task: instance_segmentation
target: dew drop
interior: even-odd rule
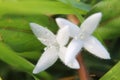
[[[53,48],[53,46],[50,46],[50,48]]]
[[[80,35],[80,38],[83,39],[84,38],[83,35]]]
[[[46,42],[45,38],[43,41]]]
[[[47,47],[45,47],[44,50],[45,51],[49,48]]]
[[[43,38],[37,38],[40,40],[44,42],[48,41],[47,40]]]
[[[88,46],[92,49],[93,49],[93,46]]]
[[[75,40],[79,39],[77,38],[79,37],[75,36]]]

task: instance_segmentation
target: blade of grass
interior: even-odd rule
[[[99,79],[102,80],[119,80],[120,78],[120,69],[119,71],[120,65],[120,61],[109,71],[101,78]]]
[[[13,51],[6,45],[2,42],[0,42],[0,60],[4,61],[5,62],[18,70],[29,73],[29,74],[33,76],[32,71],[34,67],[34,65],[25,59],[17,55],[17,53]],[[41,74],[35,75],[35,76],[39,78],[42,77],[46,78],[46,80],[50,80],[51,77],[48,73],[44,72],[39,73]]]
[[[67,5],[66,5],[63,3],[56,1],[47,1],[40,0],[36,1],[20,1],[12,2],[4,1],[2,2],[1,0],[0,5],[0,12],[1,16],[3,14],[10,13],[25,14],[41,14],[39,13],[48,14],[73,14],[75,13],[71,10],[71,6]],[[85,12],[79,9],[77,9],[79,13],[80,12],[81,14],[85,14]],[[15,7],[16,6],[18,7]]]

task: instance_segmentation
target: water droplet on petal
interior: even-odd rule
[[[83,39],[85,37],[82,35],[80,35],[80,38]]]
[[[49,48],[47,47],[45,47],[44,50],[45,51]]]
[[[75,37],[76,41],[78,38],[76,35]]]
[[[47,40],[43,38],[37,38],[41,41],[46,42]]]
[[[93,49],[93,46],[89,46],[89,48]]]
[[[53,46],[50,46],[50,48],[53,48]]]

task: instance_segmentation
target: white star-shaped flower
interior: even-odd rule
[[[73,38],[69,44],[67,48],[67,50],[65,56],[65,63],[67,64],[74,60],[75,59],[77,54],[81,51],[81,48],[84,48],[91,53],[98,57],[105,59],[110,59],[110,56],[108,52],[105,48],[95,37],[91,35],[98,25],[101,19],[102,15],[102,13],[98,12],[100,13],[96,13],[87,18],[81,25],[80,28],[78,27],[74,24],[70,22],[69,21],[62,18],[58,18],[56,19],[57,23],[59,26],[59,27],[63,28],[66,27],[70,30],[68,31],[69,33],[69,37],[72,37]],[[60,35],[63,33],[58,32],[58,35]],[[62,38],[58,37],[60,38],[59,40]]]
[[[51,31],[46,28],[43,27],[39,25],[34,23],[30,23],[31,28],[33,32],[36,36],[38,39],[39,40],[46,46],[42,55],[38,61],[36,66],[35,67],[33,71],[33,73],[38,73],[46,69],[55,63],[58,58],[60,58],[63,63],[65,63],[65,59],[66,47],[64,47],[68,42],[69,38],[68,35],[68,31],[67,27],[61,28],[59,31],[59,33],[66,34],[67,35],[60,35],[62,34],[58,35],[60,36],[61,39],[62,37],[61,41],[57,40],[60,38],[55,36],[57,35],[54,35]],[[78,69],[79,67],[80,69],[79,64],[76,59],[72,59],[74,60],[69,63],[64,65],[67,65],[68,67],[76,69],[76,68]]]

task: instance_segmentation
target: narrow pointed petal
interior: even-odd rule
[[[83,46],[83,41],[82,41],[79,39],[75,40],[77,39],[73,39],[68,46],[67,51],[65,57],[65,63],[68,64],[76,58],[76,56],[79,52]]]
[[[108,52],[104,47],[95,37],[92,36],[90,37],[86,40],[84,44],[84,48],[90,52],[91,53],[98,57],[105,59],[110,59],[110,56]]]
[[[59,45],[64,46],[68,43],[70,35],[69,37],[69,29],[68,28],[70,27],[65,27],[61,29],[58,31],[58,33],[56,37],[57,41],[59,44]]]
[[[58,25],[60,28],[69,27],[70,35],[72,37],[76,36],[79,32],[79,27],[71,22],[63,18],[56,18],[56,21]]]
[[[64,64],[70,68],[75,69],[79,69],[80,67],[78,61],[75,59],[69,63],[67,64],[65,64],[65,56],[67,48],[65,47],[61,47],[59,53],[58,54],[60,59]]]
[[[75,69],[79,69],[80,67],[80,66],[76,58],[75,59],[67,64],[64,64],[70,68]]]
[[[81,31],[81,33],[83,33],[84,38],[85,37],[89,37],[87,36],[91,35],[98,25],[101,19],[102,15],[102,13],[98,12],[100,13],[96,13],[87,18],[81,25],[80,29]]]
[[[56,47],[53,46],[51,47],[46,50],[45,51],[40,58],[37,63],[37,64],[34,69],[33,72],[35,74],[45,70],[46,69],[54,64],[58,58],[58,49],[57,51]]]
[[[56,37],[51,31],[46,28],[43,27],[35,23],[30,23],[31,28],[33,32],[36,36],[44,45],[48,46],[54,44],[56,39],[55,40]]]

